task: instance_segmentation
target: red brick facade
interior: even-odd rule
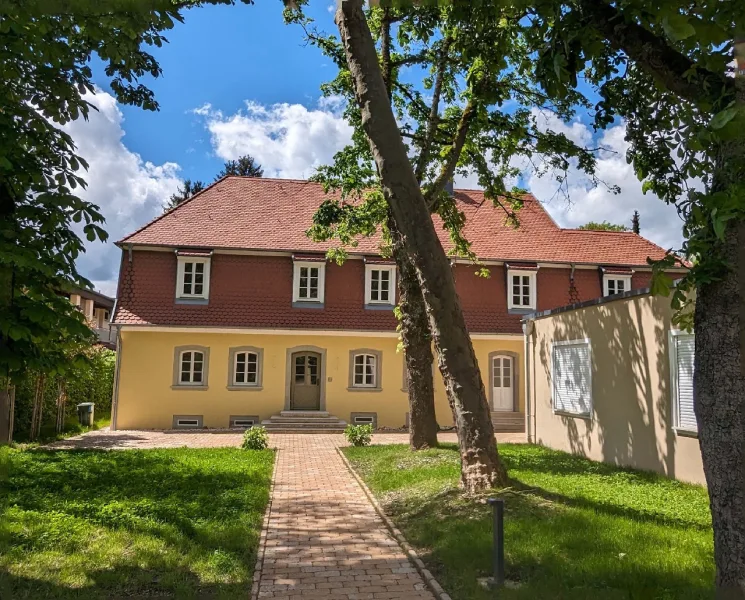
[[[219,254],[212,255],[209,304],[180,304],[175,300],[177,260],[174,252],[134,250],[130,263],[128,250],[123,252],[118,295],[117,323],[213,327],[393,331],[397,323],[391,310],[367,310],[364,305],[364,285],[365,265],[362,260],[351,259],[341,266],[326,262],[324,308],[295,308],[292,303],[293,263],[291,257]],[[521,333],[521,315],[507,310],[506,269],[502,266],[490,266],[490,278],[477,277],[474,266],[460,264],[454,267],[457,288],[469,330],[473,333]],[[570,269],[542,267],[537,271],[537,310],[546,310],[570,304]],[[602,276],[599,269],[575,269],[574,283],[580,302],[602,296]],[[650,273],[640,272],[633,275],[632,289],[649,285]]]

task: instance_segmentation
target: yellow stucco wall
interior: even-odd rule
[[[674,430],[673,425],[669,352],[669,332],[674,329],[669,297],[644,295],[560,313],[535,320],[529,348],[532,417],[528,419],[528,428],[537,443],[601,461],[655,471],[686,481],[705,483],[698,439]],[[554,413],[552,405],[551,374],[551,342],[585,339],[590,339],[592,368],[592,415],[588,418]]]
[[[404,425],[408,406],[407,394],[403,390],[403,355],[396,352],[397,341],[396,337],[383,337],[298,334],[208,333],[129,330],[123,328],[121,338],[116,429],[170,429],[174,415],[203,415],[205,428],[227,428],[230,415],[257,415],[263,420],[285,409],[287,349],[299,346],[313,346],[326,350],[325,409],[341,419],[349,420],[351,412],[377,412],[379,427],[400,427]],[[197,344],[209,348],[208,390],[173,389],[174,348]],[[228,390],[229,348],[240,346],[252,346],[263,349],[262,390]],[[348,391],[349,351],[360,347],[382,351],[382,391]],[[489,353],[497,351],[514,352],[519,384],[518,391],[520,411],[524,406],[523,343],[520,339],[475,339],[474,345],[485,382],[488,378]],[[452,417],[441,378],[436,370],[435,377],[436,408],[438,421],[441,425],[452,425]]]

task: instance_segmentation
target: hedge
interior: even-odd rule
[[[77,422],[76,405],[83,402],[93,402],[95,406],[95,419],[110,416],[116,356],[116,352],[97,346],[88,351],[89,362],[66,377],[65,382],[67,392],[66,417],[65,421],[68,429]],[[16,384],[15,407],[14,441],[19,442],[28,441],[30,433],[34,398],[38,373],[29,373],[20,384]],[[41,440],[54,435],[57,415],[58,379],[47,378],[44,392],[41,431]]]

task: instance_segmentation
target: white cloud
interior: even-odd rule
[[[252,155],[264,168],[265,176],[287,178],[306,178],[312,175],[317,167],[331,162],[335,153],[351,141],[352,129],[341,116],[339,98],[324,98],[319,101],[317,109],[310,109],[300,104],[281,103],[265,106],[247,100],[245,109],[229,116],[207,105],[196,110],[197,114],[205,117],[215,153],[224,160],[233,160],[244,154]]]
[[[628,164],[625,157],[629,144],[625,139],[625,124],[620,124],[605,130],[596,142],[603,148],[598,155],[596,174],[603,183],[595,187],[586,175],[575,168],[570,170],[567,181],[569,201],[562,194],[556,195],[558,183],[549,173],[541,177],[529,172],[525,174],[526,187],[540,200],[544,201],[547,210],[560,225],[566,227],[577,227],[591,221],[606,221],[629,226],[634,209],[640,212],[641,235],[663,247],[678,249],[682,243],[682,223],[674,206],[668,205],[651,193],[643,194],[641,185],[634,172],[632,165]],[[552,130],[564,133],[574,141],[589,144],[593,138],[589,127],[573,122],[568,133],[566,125],[550,123]],[[607,187],[619,186],[621,194],[615,194]]]
[[[159,165],[144,161],[139,155],[128,150],[122,140],[125,133],[122,127],[123,117],[114,97],[102,91],[98,91],[97,95],[86,98],[99,109],[90,113],[88,122],[80,119],[66,125],[63,129],[71,135],[77,146],[78,152],[89,164],[90,170],[83,175],[89,186],[79,193],[81,197],[98,205],[106,219],[104,228],[109,234],[109,240],[105,243],[86,241],[87,252],[78,259],[78,269],[85,276],[102,292],[111,295],[115,294],[121,252],[113,243],[142,225],[162,212],[162,205],[181,183],[177,174],[179,167],[176,163],[167,162]]]

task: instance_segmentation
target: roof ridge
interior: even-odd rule
[[[194,199],[224,180],[230,176],[225,176],[220,178],[175,206],[164,212],[143,225],[138,229],[115,243],[115,245],[126,242],[130,238],[141,232],[155,223],[174,212],[183,206],[189,203]]]

